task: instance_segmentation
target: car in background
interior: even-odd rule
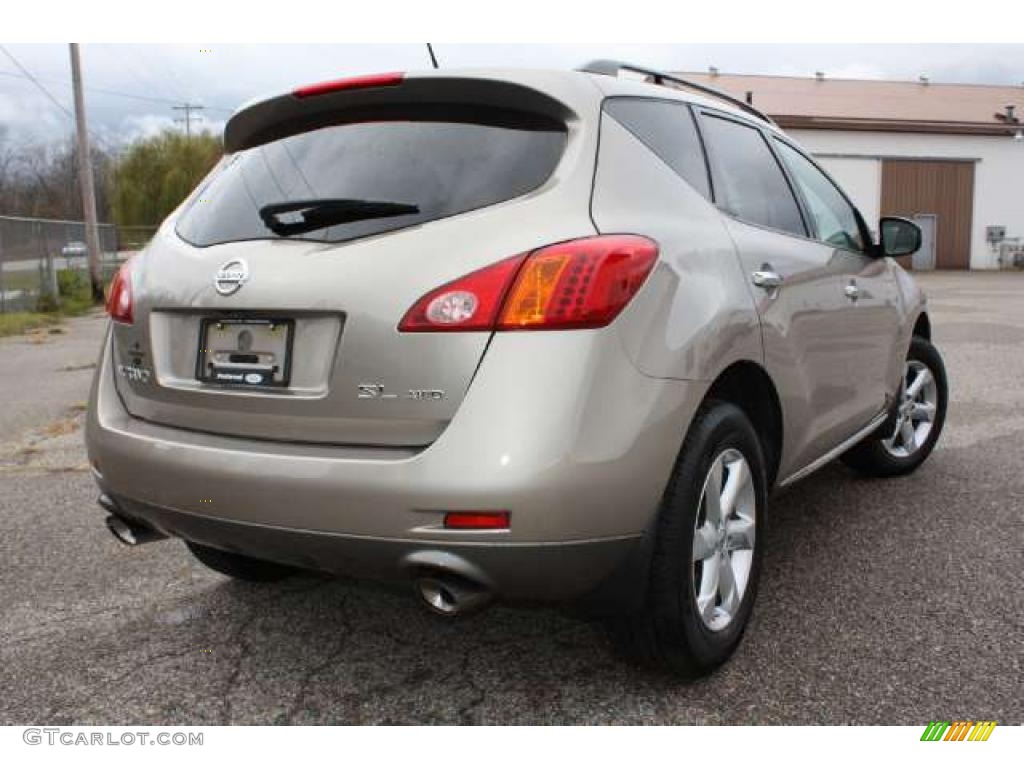
[[[88,255],[88,249],[85,243],[78,241],[71,241],[64,245],[61,250],[61,255],[66,258],[73,257],[84,257]]]

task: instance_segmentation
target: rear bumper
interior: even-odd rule
[[[109,350],[104,351],[96,374],[87,422],[87,445],[98,483],[129,515],[169,534],[227,550],[325,571],[377,578],[407,578],[419,569],[444,568],[483,584],[499,596],[516,599],[569,600],[636,578],[642,582],[651,526],[683,435],[703,391],[698,384],[644,377],[627,361],[613,336],[592,343],[567,334],[506,334],[495,341],[453,421],[437,441],[424,449],[384,449],[278,443],[213,435],[149,423],[128,415],[115,389]],[[511,529],[499,532],[444,530],[443,514],[452,510],[509,510]],[[540,383],[534,371],[547,355],[559,376]]]
[[[624,584],[603,585],[601,576],[619,572],[625,580],[641,577],[646,541],[642,536],[584,541],[546,543],[517,543],[450,541],[425,542],[421,540],[362,537],[333,532],[299,530],[254,524],[161,508],[120,497],[114,497],[124,514],[165,534],[228,551],[313,570],[378,580],[412,580],[419,574],[441,572],[458,575],[506,599],[560,601],[593,595],[602,603],[604,590],[616,596],[627,591]]]

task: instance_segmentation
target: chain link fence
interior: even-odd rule
[[[1006,238],[998,244],[998,263],[1001,268],[1024,268],[1024,238],[1016,237],[1014,238]]]
[[[5,216],[0,216],[0,313],[54,309],[59,306],[61,297],[81,286],[89,286],[88,254],[84,222]],[[119,265],[145,245],[156,231],[156,227],[121,227],[111,224],[99,224],[101,268],[105,285],[109,282]]]

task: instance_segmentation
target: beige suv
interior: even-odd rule
[[[940,435],[946,406],[946,380],[920,290],[891,257],[914,252],[921,233],[907,220],[882,219],[877,244],[853,204],[813,159],[757,110],[722,93],[654,72],[601,61],[580,71],[436,71],[372,76],[313,85],[244,107],[226,124],[224,159],[111,285],[109,324],[87,414],[89,455],[111,530],[127,544],[179,536],[204,564],[236,578],[268,581],[305,568],[412,583],[426,605],[448,617],[500,599],[574,601],[606,616],[629,649],[687,675],[710,670],[732,653],[750,616],[762,563],[768,494],[836,458],[876,477],[908,473],[924,462]]]

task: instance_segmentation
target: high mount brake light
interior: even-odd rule
[[[392,72],[354,77],[327,81],[299,87],[293,90],[292,95],[300,99],[341,91],[400,85],[404,79],[404,73],[398,72]]]
[[[131,262],[126,262],[118,270],[109,286],[106,304],[106,310],[113,321],[129,325],[133,324],[133,297],[131,275]]]
[[[416,302],[399,324],[399,331],[424,331],[537,330],[603,327],[613,321],[640,289],[657,260],[658,246],[653,240],[637,235],[605,235],[574,240],[549,246],[493,264],[431,291]]]

